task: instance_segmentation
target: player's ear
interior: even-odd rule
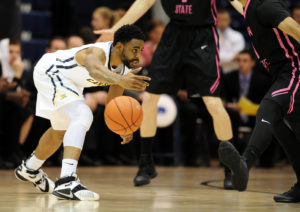
[[[117,42],[116,44],[116,48],[121,52],[122,52],[124,48],[124,44],[120,42]]]

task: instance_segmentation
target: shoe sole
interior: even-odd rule
[[[83,201],[96,201],[100,199],[100,197],[92,199],[85,200],[81,200],[77,197],[74,195],[73,194],[73,198],[70,198],[60,194],[55,191],[53,191],[52,195],[53,195],[60,200],[68,200]]]
[[[232,173],[232,181],[233,187],[239,191],[243,191],[246,190],[248,181],[248,169],[247,171],[242,168],[245,166],[244,161],[242,161],[240,156],[238,152],[231,143],[227,142],[221,142],[218,150],[219,156],[220,161],[226,165],[227,167],[231,169]]]
[[[300,202],[300,200],[293,200],[287,199],[280,197],[278,197],[274,196],[273,198],[275,202],[282,203],[295,203]]]

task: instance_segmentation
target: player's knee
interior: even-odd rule
[[[224,114],[224,112],[226,112],[222,103],[222,102],[217,99],[212,99],[208,101],[206,101],[206,104],[205,102],[207,108],[209,112],[212,116],[218,116],[222,114]]]
[[[277,103],[272,101],[264,100],[260,105],[260,106],[257,112],[256,119],[256,123],[262,123],[272,125],[272,127],[274,126],[283,119],[282,112],[280,107]],[[274,115],[275,114],[277,115]]]
[[[90,128],[93,121],[93,114],[90,108],[86,105],[82,105],[77,109],[80,111],[80,115],[78,117],[77,121],[81,123],[86,129],[87,132]]]

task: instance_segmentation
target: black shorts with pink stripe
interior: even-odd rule
[[[220,90],[220,81],[221,73],[219,64],[218,45],[218,36],[216,30],[213,26],[199,27],[183,26],[170,22],[167,26],[163,34],[161,41],[158,46],[156,51],[153,56],[152,62],[149,69],[149,75],[152,79],[150,85],[147,89],[148,92],[158,94],[166,93],[169,94],[175,94],[179,89],[183,88],[187,89],[189,96],[193,97],[208,96],[219,96]]]
[[[285,65],[287,66],[283,66],[277,73],[276,78],[270,89],[265,96],[264,99],[268,99],[277,102],[281,106],[283,114],[288,118],[294,119],[298,116],[300,121],[300,86],[300,69],[291,67],[290,63]]]

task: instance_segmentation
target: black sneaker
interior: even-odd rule
[[[225,174],[224,183],[224,189],[227,190],[232,190],[234,189],[232,183],[232,176],[231,172],[229,168],[225,167],[224,170]]]
[[[139,166],[139,169],[137,175],[134,179],[134,185],[136,186],[140,186],[145,185],[150,183],[150,179],[155,178],[157,175],[154,165],[153,161],[152,156],[146,155],[141,155]]]
[[[234,189],[236,189],[240,191],[242,191],[246,190],[248,181],[248,170],[247,165],[245,161],[240,155],[233,145],[230,142],[226,141],[222,141],[219,146],[218,152],[220,161],[230,169],[232,173],[232,182]]]
[[[300,188],[296,185],[294,185],[290,190],[282,194],[275,195],[273,198],[275,202],[292,203],[300,202]]]

